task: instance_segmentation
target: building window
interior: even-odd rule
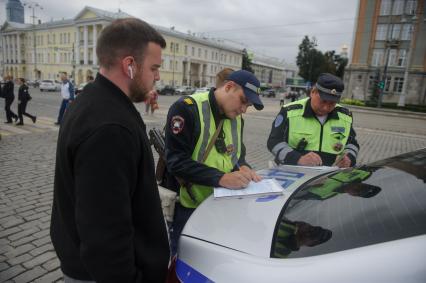
[[[398,54],[397,65],[398,66],[402,67],[405,66],[406,62],[406,52],[407,54],[406,50],[402,49],[403,50],[399,50]]]
[[[178,53],[179,51],[179,45],[177,42],[175,45],[175,52]]]
[[[401,30],[401,24],[395,24],[392,26],[392,30],[391,39],[399,39]]]
[[[374,49],[373,52],[371,63],[372,66],[381,66],[383,62],[384,53],[384,49]]]
[[[405,14],[410,15],[414,15],[416,13],[417,5],[417,0],[408,0],[405,7]]]
[[[390,15],[391,8],[392,4],[392,0],[382,0],[381,3],[380,11],[380,15]]]
[[[404,78],[402,77],[394,77],[393,90],[394,92],[401,93],[403,88],[404,80]]]
[[[204,52],[204,58],[207,59],[208,53],[208,52],[206,49]]]
[[[184,54],[187,55],[188,51],[188,49],[187,51],[188,47],[186,44],[184,47]]]
[[[170,44],[170,52],[172,52],[173,54],[174,50],[174,44],[172,41]]]
[[[390,49],[389,52],[388,66],[395,66],[397,61],[397,50],[395,49]]]
[[[173,67],[173,61],[172,60],[169,61],[170,63],[169,67],[170,65],[170,70],[171,70],[175,69]]]
[[[406,0],[394,0],[394,1],[392,9],[392,15],[399,15],[403,14],[404,2]]]
[[[376,36],[376,40],[386,40],[387,35],[388,25],[384,24],[379,24],[377,25]]]
[[[198,48],[198,57],[201,58],[201,48]]]
[[[411,40],[411,36],[413,28],[413,25],[411,24],[404,24],[402,29],[401,40]]]
[[[194,56],[195,56],[195,47],[192,47],[192,51],[191,55]]]

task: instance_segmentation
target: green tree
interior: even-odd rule
[[[299,46],[299,52],[297,56],[296,62],[299,69],[299,75],[306,80],[311,82],[315,82],[321,73],[330,73],[342,78],[344,74],[344,70],[348,62],[347,58],[342,57],[335,52],[334,50],[323,53],[317,49],[317,42],[314,36],[312,40],[306,35]]]
[[[242,70],[246,70],[252,73],[254,73],[254,72],[251,66],[252,61],[246,49],[243,49],[242,64]]]
[[[317,78],[321,72],[325,62],[324,56],[321,51],[316,49],[317,44],[314,36],[311,41],[308,36],[305,36],[302,42],[299,46],[299,52],[296,59],[296,63],[299,68],[299,75],[307,81],[314,82]]]

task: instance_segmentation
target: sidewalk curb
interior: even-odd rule
[[[392,109],[377,108],[367,107],[358,106],[342,104],[344,106],[351,110],[353,112],[357,112],[370,113],[378,115],[387,116],[398,117],[402,117],[413,118],[422,119],[426,120],[426,113],[409,111]]]

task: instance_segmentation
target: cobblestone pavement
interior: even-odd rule
[[[59,264],[50,241],[49,230],[57,134],[59,129],[53,125],[54,119],[47,117],[39,117],[40,124],[29,123],[21,128],[12,125],[5,127],[0,118],[0,131],[3,135],[0,145],[0,282],[51,282],[62,281],[62,274],[59,268]],[[361,149],[359,162],[364,163],[380,159],[416,149],[426,147],[426,135],[418,135],[411,133],[396,133],[383,130],[371,129],[366,125],[360,125],[356,128]],[[257,169],[264,168],[272,157],[265,149],[266,140],[270,129],[274,114],[259,117],[255,114],[249,113],[246,118],[244,139],[248,150],[247,159]],[[163,127],[167,108],[163,108],[153,116],[144,117],[148,127]],[[387,119],[398,119],[398,117],[390,117]],[[424,123],[423,119],[416,123]]]

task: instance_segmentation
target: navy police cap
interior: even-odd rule
[[[249,102],[252,103],[256,110],[262,110],[264,106],[259,97],[259,93],[260,83],[254,74],[245,70],[239,70],[235,71],[228,75],[227,80],[232,81],[236,83],[242,87],[244,94]]]
[[[318,91],[321,98],[322,99],[328,101],[332,101],[337,102],[339,101],[341,96],[344,89],[344,85],[341,79],[338,77],[329,73],[324,73],[319,75],[319,77],[316,84],[316,87]]]

